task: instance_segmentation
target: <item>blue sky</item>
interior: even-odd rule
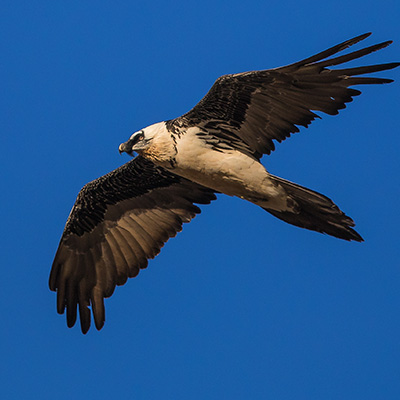
[[[264,162],[271,172],[326,194],[354,219],[365,243],[349,243],[287,225],[254,206],[223,195],[174,238],[139,276],[118,289],[106,302],[106,326],[83,337],[78,327],[67,329],[64,317],[55,313],[55,295],[47,287],[48,274],[66,219],[81,186],[129,160],[118,154],[118,145],[134,132],[154,122],[179,116],[198,102],[219,75],[275,67],[293,62],[364,32],[374,32],[367,45],[390,39],[396,40],[392,46],[361,61],[368,64],[400,60],[399,2],[321,1],[239,2],[145,1],[3,1],[0,17],[0,72],[1,170],[2,270],[0,351],[1,359],[1,397],[5,399],[32,398],[209,399],[400,399],[400,259],[398,201],[400,193],[398,151],[400,144],[397,119],[400,101],[400,69],[378,74],[398,80],[392,85],[362,88],[364,94],[338,116],[324,118],[280,145]]]

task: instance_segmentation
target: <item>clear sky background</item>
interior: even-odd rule
[[[326,194],[354,219],[365,243],[350,243],[287,225],[245,201],[221,196],[169,243],[149,266],[106,300],[106,326],[82,336],[79,327],[67,329],[64,316],[56,315],[55,294],[47,289],[48,274],[66,219],[81,186],[130,160],[118,154],[118,147],[131,133],[153,123],[181,115],[197,103],[219,75],[275,67],[294,62],[363,32],[374,31],[366,46],[393,38],[395,44],[362,60],[366,64],[400,61],[399,1],[202,1],[32,1],[2,0],[0,18],[0,71],[1,263],[0,398],[5,399],[280,399],[400,399],[400,334],[399,153],[400,69],[378,74],[398,80],[395,84],[362,88],[363,94],[337,117],[325,117],[277,147],[276,152],[262,160],[271,172]]]

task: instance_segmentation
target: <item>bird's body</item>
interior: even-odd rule
[[[225,148],[223,152],[204,139],[204,131],[196,127],[191,127],[179,133],[169,132],[166,122],[161,122],[143,129],[144,134],[148,137],[152,137],[152,142],[148,149],[137,152],[142,156],[150,160],[156,164],[186,179],[230,196],[235,196],[247,200],[264,208],[270,208],[277,211],[284,211],[293,210],[293,205],[287,205],[288,196],[282,188],[275,184],[261,162],[255,158],[233,148]],[[167,150],[161,154],[157,149]]]
[[[105,320],[104,298],[111,296],[116,286],[124,284],[128,278],[136,276],[159,252],[164,243],[182,229],[182,224],[191,220],[200,210],[195,204],[207,204],[216,199],[215,192],[238,197],[256,204],[274,216],[290,224],[323,233],[346,240],[362,241],[361,236],[353,229],[354,221],[342,212],[331,199],[315,191],[270,174],[261,163],[261,157],[275,149],[275,142],[281,142],[299,130],[299,126],[307,127],[318,116],[314,111],[334,115],[361,92],[350,87],[355,85],[390,83],[391,79],[359,76],[397,67],[400,63],[391,63],[339,69],[327,68],[354,60],[386,47],[392,42],[385,42],[336,57],[332,56],[368,37],[365,33],[303,60],[280,68],[222,76],[218,79],[204,98],[191,110],[179,118],[154,124],[132,134],[128,141],[120,145],[119,150],[132,155],[134,151],[140,155],[112,172],[86,185],[80,192],[68,219],[53,263],[49,283],[51,290],[57,291],[57,312],[62,313],[67,309],[67,323],[70,328],[75,324],[78,308],[82,331],[86,334],[91,322],[91,309],[97,329],[101,329]]]

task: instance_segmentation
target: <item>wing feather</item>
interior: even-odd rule
[[[146,267],[149,259],[156,256],[165,242],[182,229],[182,224],[191,220],[201,210],[192,203],[207,204],[216,197],[213,191],[171,173],[140,157],[138,157],[118,169],[86,185],[79,194],[68,219],[55,257],[49,279],[50,289],[57,292],[57,311],[61,314],[66,310],[68,327],[72,327],[76,323],[78,309],[83,334],[88,331],[91,323],[90,308],[93,314],[96,328],[101,330],[105,320],[104,298],[111,296],[116,286],[124,284],[128,278],[136,276],[142,268]]]
[[[89,310],[90,303],[89,300],[90,296],[88,292],[87,283],[85,280],[81,280],[79,284],[79,309],[80,323],[86,333],[90,326],[91,320],[90,308]]]

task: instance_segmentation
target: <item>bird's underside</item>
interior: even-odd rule
[[[79,311],[82,332],[86,333],[90,327],[92,310],[96,328],[101,329],[105,320],[104,298],[111,296],[116,286],[124,284],[128,277],[135,277],[147,265],[148,259],[156,257],[165,242],[182,229],[182,224],[191,220],[200,210],[195,204],[207,204],[214,200],[217,192],[239,197],[254,203],[287,223],[347,240],[363,241],[361,237],[353,228],[355,223],[347,216],[326,196],[268,173],[260,161],[263,154],[268,154],[275,149],[275,141],[280,142],[299,130],[299,126],[307,127],[317,116],[316,111],[334,115],[361,92],[351,87],[355,85],[389,83],[390,79],[361,76],[397,67],[400,63],[391,63],[339,69],[327,69],[364,56],[387,46],[392,42],[385,42],[343,55],[333,56],[369,36],[365,34],[349,40],[306,59],[281,68],[223,76],[218,79],[207,94],[191,111],[176,119],[155,124],[133,134],[128,141],[120,145],[120,152],[138,152],[139,156],[112,172],[86,185],[79,194],[66,224],[52,267],[49,283],[51,290],[57,291],[57,312],[62,313],[67,309],[67,326],[74,326]]]

